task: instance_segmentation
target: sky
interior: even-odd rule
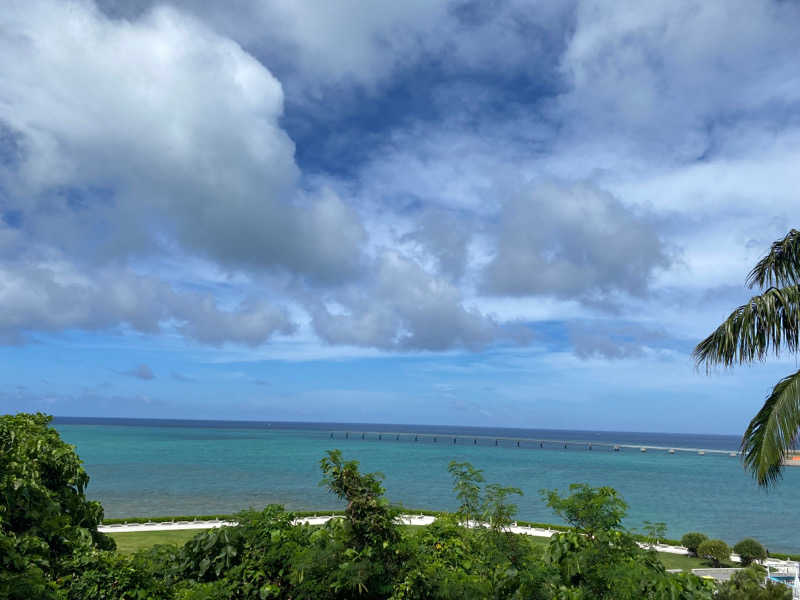
[[[777,379],[797,369],[794,355],[708,375],[691,360],[694,346],[755,292],[745,286],[746,274],[774,241],[796,226],[800,180],[800,81],[796,53],[800,3],[774,1],[408,0],[306,0],[174,0],[6,0],[0,16],[0,412],[41,411],[56,415],[441,424],[682,432],[741,433]]]

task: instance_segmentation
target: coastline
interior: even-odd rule
[[[199,531],[228,526],[237,526],[236,520],[207,520],[166,522],[128,523],[104,525],[98,527],[98,531],[105,533],[124,533],[189,530],[195,530]],[[531,536],[548,538],[559,532],[559,529],[544,528],[519,525],[515,522],[508,529],[511,533]],[[657,552],[688,556],[690,553],[686,547],[669,544],[638,542],[639,546],[645,549],[651,549]],[[423,526],[430,525],[435,521],[435,517],[429,515],[409,514],[404,514],[399,516],[400,524],[410,526]],[[320,526],[332,519],[341,518],[341,515],[326,515],[324,516],[302,517],[295,519],[294,524],[303,524],[315,526]],[[775,558],[768,558],[763,564],[778,567],[797,565],[796,561],[786,560]],[[738,554],[733,553],[729,556],[731,562],[740,563],[741,559]],[[477,523],[471,523],[466,526],[473,527],[481,526]]]
[[[796,538],[777,524],[791,517],[800,488],[800,470],[787,471],[781,487],[766,498],[742,469],[740,460],[722,453],[640,451],[640,447],[615,452],[598,444],[591,449],[575,446],[542,448],[511,442],[464,439],[431,438],[383,435],[383,439],[351,434],[349,439],[332,439],[330,423],[314,431],[125,425],[121,426],[57,424],[64,440],[75,445],[91,477],[88,496],[101,502],[108,520],[136,516],[179,520],[228,517],[245,507],[279,504],[302,515],[327,513],[333,507],[329,494],[319,486],[318,460],[331,448],[340,448],[346,457],[359,461],[364,472],[383,472],[387,498],[414,514],[424,506],[450,512],[456,507],[446,465],[452,460],[472,462],[491,481],[514,485],[525,493],[518,503],[518,519],[535,525],[552,523],[553,514],[540,499],[540,489],[566,489],[571,483],[585,482],[595,486],[607,485],[616,489],[631,507],[625,525],[636,531],[644,520],[668,523],[667,537],[676,540],[688,531],[699,531],[732,544],[746,537],[754,537],[769,547],[789,553],[800,553]],[[663,447],[687,447],[696,440],[672,438]],[[733,521],[725,516],[735,513],[741,517]],[[638,443],[660,446],[649,439]],[[695,510],[701,503],[707,510]]]

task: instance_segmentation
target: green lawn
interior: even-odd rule
[[[712,566],[709,562],[699,558],[682,555],[667,553],[658,553],[659,558],[667,569],[681,569],[685,571],[700,568],[708,568]],[[730,567],[738,565],[723,564],[722,567]]]
[[[141,549],[150,547],[157,544],[167,544],[182,545],[191,538],[202,530],[178,530],[174,531],[138,532],[114,533],[109,534],[116,540],[118,551],[125,554],[131,554]],[[693,557],[668,553],[658,553],[659,558],[667,569],[677,569],[688,570],[711,566],[706,561]],[[549,542],[549,538],[541,537],[532,537],[533,543],[543,546]],[[422,526],[404,526],[408,530],[414,530]]]
[[[118,533],[116,532],[108,534],[116,541],[118,551],[124,554],[131,554],[141,549],[147,548],[159,544],[171,544],[180,546],[202,530],[175,530],[173,531],[131,532]]]

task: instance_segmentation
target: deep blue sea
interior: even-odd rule
[[[325,510],[342,506],[320,485],[319,461],[327,449],[340,448],[347,459],[359,460],[364,471],[382,471],[388,498],[409,508],[450,509],[457,507],[446,466],[451,460],[468,461],[484,471],[485,480],[521,488],[525,494],[518,502],[518,518],[537,522],[560,522],[539,496],[539,489],[566,488],[575,481],[615,487],[629,505],[627,527],[640,530],[644,520],[666,522],[669,537],[677,538],[692,529],[734,543],[745,537],[756,537],[772,551],[800,552],[797,512],[800,495],[800,468],[788,468],[778,486],[769,492],[759,489],[737,458],[716,454],[678,453],[625,449],[615,452],[595,444],[606,443],[736,450],[740,439],[736,436],[514,429],[408,425],[140,420],[136,419],[91,419],[56,417],[54,424],[64,439],[75,446],[91,478],[88,495],[102,502],[107,517],[181,515],[227,513],[277,502],[291,509]],[[593,441],[592,452],[585,445],[525,444],[517,447],[514,438]],[[402,432],[437,434],[436,442],[429,436],[415,440]],[[361,436],[361,432],[397,432],[383,437]],[[340,432],[331,440],[331,432],[350,431],[349,440]],[[495,445],[494,437],[512,438]],[[477,445],[470,436],[482,436]]]

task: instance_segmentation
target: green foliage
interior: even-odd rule
[[[729,546],[722,540],[716,539],[704,540],[698,547],[697,552],[698,556],[712,562],[715,567],[719,567],[723,562],[727,562],[730,558],[731,552]]]
[[[645,540],[650,544],[658,544],[665,538],[667,526],[665,522],[651,522],[646,519],[643,523],[643,529],[645,533]]]
[[[792,596],[790,588],[777,582],[769,581],[765,584],[766,570],[758,565],[753,565],[735,573],[730,580],[721,584],[718,588],[716,600],[791,600]]]
[[[96,530],[103,514],[101,504],[86,500],[85,491],[89,479],[72,447],[61,440],[57,432],[48,425],[52,418],[42,414],[24,414],[0,416],[0,598],[52,598],[52,579],[66,572],[70,560],[75,553],[88,552],[93,548],[113,549],[114,541]]]
[[[701,543],[709,539],[705,534],[698,532],[690,532],[685,534],[681,539],[681,544],[689,550],[689,552],[696,555],[697,554],[697,550]]]
[[[679,599],[711,599],[714,586],[692,575],[674,574],[667,573],[653,552],[642,550],[631,535],[622,530],[596,530],[594,538],[574,531],[553,536],[545,556],[545,563],[558,571],[557,587],[552,588],[553,598],[579,598],[603,600],[672,598]]]
[[[231,567],[239,563],[245,541],[242,528],[238,527],[223,527],[206,530],[198,534],[185,544],[181,553],[181,571],[185,577],[201,582],[215,581],[225,574]]]
[[[109,518],[103,518],[102,525],[123,524],[141,524],[145,523],[162,522],[195,521],[207,521],[216,520],[227,521],[234,520],[237,515],[229,514],[218,514],[214,515],[190,515],[192,516],[179,515],[148,517]]]
[[[737,543],[732,550],[740,556],[743,565],[748,566],[754,560],[762,560],[766,558],[767,554],[764,546],[754,539],[750,538],[746,538]]]
[[[573,494],[563,497],[555,490],[541,492],[552,509],[575,527],[572,531],[553,535],[545,555],[545,564],[555,569],[558,575],[556,582],[550,584],[552,598],[613,599],[667,598],[678,599],[704,599],[712,597],[713,585],[694,576],[668,574],[654,552],[643,550],[638,544],[635,536],[624,530],[621,525],[627,506],[611,487],[593,488],[585,484],[574,484],[569,487]],[[655,529],[661,530],[660,522]]]
[[[91,551],[86,553],[76,554],[69,562],[69,573],[58,579],[58,600],[83,600],[89,598],[99,600],[164,600],[172,598],[172,591],[164,574],[167,564],[149,561],[147,555],[130,557],[109,551]]]
[[[331,492],[347,502],[345,513],[347,525],[353,545],[358,550],[368,547],[381,548],[398,540],[399,534],[395,519],[400,513],[399,509],[390,506],[389,502],[383,497],[384,489],[379,481],[384,476],[379,473],[360,474],[357,461],[344,462],[339,450],[328,451],[328,456],[319,461],[324,476],[322,483],[328,487]]]
[[[768,287],[764,291],[733,311],[725,321],[695,348],[694,356],[698,364],[704,364],[707,370],[716,365],[728,366],[765,360],[770,353],[778,355],[782,348],[794,353],[800,350],[800,246],[800,232],[792,229],[786,237],[773,243],[769,253],[759,261],[748,277],[749,286]],[[761,486],[773,485],[781,475],[782,463],[793,444],[800,429],[800,371],[789,375],[777,383],[756,416],[749,423],[742,440],[743,461]]]
[[[795,554],[774,552],[768,551],[768,556],[774,558],[782,560],[787,560],[796,562],[800,562],[800,554]]]
[[[509,534],[508,528],[517,507],[507,501],[510,495],[522,495],[520,490],[491,483],[482,489],[480,485],[484,480],[481,472],[468,463],[453,462],[447,467],[454,481],[454,492],[462,504],[455,515],[441,517],[413,540],[413,549],[405,576],[394,588],[391,599],[444,598],[509,598],[513,597],[540,598],[547,571],[538,559],[541,551],[528,537]]]
[[[523,496],[523,492],[518,488],[503,486],[499,484],[490,484],[486,486],[483,517],[485,521],[489,524],[490,528],[496,531],[508,529],[512,521],[512,517],[516,514],[517,508],[515,504],[508,502],[508,498],[513,495]]]
[[[295,557],[306,549],[310,542],[310,527],[291,524],[295,515],[285,512],[281,506],[271,505],[260,512],[246,511],[235,516],[238,526],[213,529],[199,534],[184,545],[177,558],[178,571],[182,577],[191,581],[193,585],[184,592],[189,597],[216,597],[212,594],[221,594],[225,598],[247,599],[282,598],[287,597],[291,588],[292,566]]]
[[[468,462],[462,462],[450,461],[448,470],[454,481],[454,490],[458,499],[461,503],[456,513],[462,522],[476,521],[480,518],[481,506],[480,496],[481,492],[480,484],[484,481],[482,470],[476,469]]]
[[[366,599],[385,598],[391,593],[392,585],[409,555],[396,520],[400,513],[399,509],[391,506],[383,496],[384,489],[379,481],[382,475],[375,473],[360,474],[357,461],[343,461],[340,450],[329,451],[320,462],[323,477],[322,484],[346,503],[344,519],[331,520],[310,535],[310,546],[297,557],[294,566],[294,580],[300,597],[340,599],[358,597]]]
[[[181,548],[164,544],[128,556],[108,549],[96,528],[103,511],[83,496],[88,479],[72,449],[61,441],[42,415],[21,415],[0,420],[0,460],[4,470],[0,474],[0,597],[13,599],[72,600],[87,598],[102,600],[351,600],[494,599],[498,600],[617,599],[711,599],[710,584],[692,576],[667,574],[654,553],[640,549],[634,536],[620,527],[626,505],[613,489],[574,485],[569,496],[561,497],[556,490],[545,494],[550,505],[574,527],[554,536],[545,548],[541,540],[509,533],[516,506],[509,500],[521,490],[496,484],[483,485],[483,474],[468,463],[452,463],[449,468],[461,506],[456,516],[440,515],[434,524],[423,529],[401,528],[397,521],[399,510],[387,503],[378,473],[360,473],[357,461],[344,461],[339,451],[331,451],[322,459],[323,485],[347,504],[342,517],[315,527],[293,524],[297,516],[278,506],[235,514],[237,525],[212,529],[196,535]],[[655,523],[651,532],[657,537],[664,525]]]
[[[552,509],[578,531],[592,537],[599,531],[616,529],[621,526],[621,522],[627,510],[627,505],[613,488],[607,487],[593,488],[586,484],[576,483],[569,486],[571,494],[562,497],[557,490],[541,490],[541,494]]]
[[[517,544],[510,546],[503,543],[503,537],[492,535],[492,530],[483,528],[466,528],[460,525],[458,519],[444,517],[427,527],[412,540],[413,552],[404,578],[395,585],[391,598],[395,600],[446,598],[484,599],[491,598],[548,598],[544,590],[549,574],[540,559],[541,549],[525,536],[510,536]]]

